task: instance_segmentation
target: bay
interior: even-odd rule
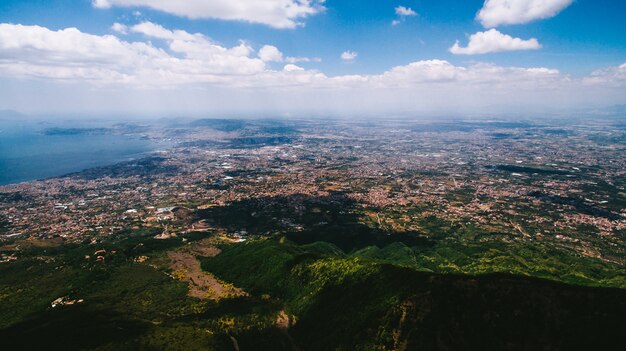
[[[0,185],[4,185],[59,176],[94,167],[110,165],[120,162],[139,158],[162,147],[160,143],[135,137],[120,135],[88,135],[84,134],[68,135],[48,135],[39,131],[22,128],[18,129],[0,129]]]

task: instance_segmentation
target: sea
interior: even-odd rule
[[[133,136],[113,135],[88,135],[84,134],[66,135],[48,135],[40,128],[27,126],[15,127],[4,127],[0,125],[0,185],[5,185],[60,176],[94,167],[110,165],[143,157],[156,150],[165,148],[163,144]]]

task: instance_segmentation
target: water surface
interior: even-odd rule
[[[141,157],[163,146],[152,141],[129,136],[109,135],[47,135],[40,130],[32,128],[4,128],[0,126],[0,185],[4,185],[32,180],[49,178],[83,170],[89,168],[108,165]]]

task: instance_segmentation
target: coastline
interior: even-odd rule
[[[32,153],[22,152],[22,147],[29,141],[19,140],[14,146],[10,144],[16,150],[15,155],[9,154],[0,160],[0,188],[18,184],[64,177],[69,175],[86,171],[94,168],[105,167],[149,157],[161,151],[170,149],[173,145],[161,140],[144,140],[131,136],[121,135],[113,142],[108,143],[103,139],[92,136],[88,139],[83,136],[69,136],[57,141],[49,142],[38,140],[43,146],[44,153]],[[25,135],[23,139],[27,139],[29,135]],[[57,145],[62,143],[62,148]],[[49,150],[46,146],[50,146]]]

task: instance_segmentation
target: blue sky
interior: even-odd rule
[[[317,110],[314,105],[306,106],[307,96],[314,95],[317,104],[328,103],[331,108],[316,112],[360,112],[349,105],[362,98],[377,95],[381,84],[403,90],[401,105],[389,97],[382,97],[378,106],[381,112],[394,107],[401,113],[442,109],[447,94],[463,95],[454,111],[481,111],[500,103],[510,106],[531,105],[538,109],[551,101],[559,101],[566,107],[580,107],[579,96],[601,97],[597,103],[616,104],[625,103],[624,84],[626,77],[626,2],[612,0],[448,0],[394,1],[386,0],[357,2],[345,0],[262,0],[275,10],[265,12],[253,9],[254,0],[193,0],[182,10],[174,0],[4,0],[0,4],[0,23],[8,24],[0,30],[0,94],[0,107],[37,111],[43,110],[91,112],[86,106],[63,106],[56,95],[80,91],[86,100],[92,101],[92,110],[104,108],[125,95],[145,100],[165,94],[182,95],[196,113],[238,111],[242,100],[251,101],[242,111],[253,111],[259,107],[252,89],[263,89],[264,98],[258,101],[278,100],[274,113],[291,114]],[[154,66],[159,73],[171,70],[170,81],[149,81],[138,73],[141,68],[130,63],[121,67],[101,62],[113,60],[141,61],[133,51],[120,59],[96,41],[114,35],[121,44],[144,43],[169,54],[167,66]],[[504,88],[514,92],[522,83],[529,92],[536,86],[567,91],[540,103],[531,95],[510,102],[464,92],[478,89],[502,88],[502,79],[515,82]],[[208,42],[217,50],[236,48],[242,41],[247,48],[244,57],[219,57],[202,63],[203,79],[193,80],[180,72],[198,72],[197,61],[207,57],[192,54]],[[57,32],[72,27],[77,28],[85,43],[101,48],[88,54],[67,45],[79,41],[67,33]],[[203,42],[194,39],[154,36],[154,28],[203,35]],[[237,97],[219,107],[199,102],[205,98],[199,90],[209,96],[224,94]],[[268,45],[281,52],[282,58],[259,62],[261,48]],[[159,113],[159,108],[145,109],[145,103],[129,104],[116,112]],[[24,106],[24,96],[35,89],[44,96],[39,106]],[[301,106],[282,104],[285,85]],[[439,92],[420,102],[418,90]],[[476,13],[490,6],[489,20],[482,20]],[[281,9],[294,4],[300,6],[301,15]],[[501,71],[506,72],[486,82],[481,77]],[[532,15],[527,8],[539,6],[546,9]],[[176,67],[170,61],[177,58],[190,59]],[[341,60],[344,52],[354,53],[354,60]],[[228,3],[240,5],[241,13],[230,9]],[[161,109],[175,112],[177,106],[173,104]],[[177,49],[184,42],[196,48]],[[48,44],[44,45],[35,40],[45,36]],[[393,79],[385,76],[399,67]],[[421,102],[439,101],[425,108]],[[345,95],[345,102],[335,95],[337,91]],[[231,70],[235,67],[249,67],[240,72]],[[442,82],[459,81],[445,88]],[[515,3],[516,9],[507,9],[507,3]],[[120,74],[120,80],[103,79]],[[400,5],[408,15],[398,15]],[[460,50],[450,49],[457,40]],[[414,109],[407,99],[416,99]],[[227,68],[218,72],[212,65]],[[136,27],[147,22],[153,27]],[[284,72],[299,72],[297,77]],[[536,76],[539,69],[547,75]],[[164,82],[167,90],[158,89]],[[119,30],[111,29],[116,22]]]

